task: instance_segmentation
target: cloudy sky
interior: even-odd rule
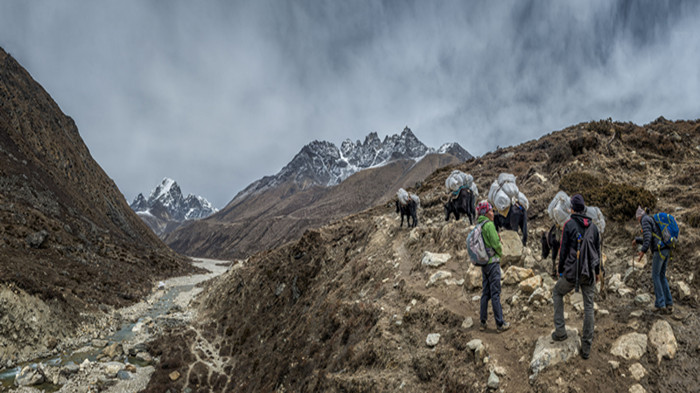
[[[400,132],[407,124],[428,147],[455,141],[477,156],[501,146],[514,145],[581,122],[608,118],[645,124],[661,116],[671,119],[700,119],[700,2],[659,0],[507,1],[252,0],[248,1],[66,0],[1,0],[0,5],[0,46],[15,57],[52,96],[67,115],[73,117],[91,153],[130,201],[140,192],[147,194],[166,176],[177,180],[184,193],[202,194],[220,209],[251,181],[277,173],[304,145],[316,139],[340,144],[344,139],[361,140],[374,130],[382,137]]]

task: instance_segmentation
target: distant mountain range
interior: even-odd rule
[[[203,197],[190,194],[184,198],[177,182],[169,178],[164,178],[160,185],[153,189],[147,200],[140,192],[130,206],[147,225],[159,236],[163,235],[174,230],[187,220],[195,220],[205,218],[218,211]]]
[[[314,141],[307,145],[276,175],[264,177],[254,182],[240,192],[219,212],[205,219],[188,223],[164,236],[164,241],[175,250],[187,255],[218,258],[241,258],[297,238],[307,229],[318,227],[336,219],[364,210],[393,198],[399,188],[413,187],[438,168],[466,161],[473,157],[457,143],[444,144],[438,149],[426,147],[407,126],[399,135],[387,136],[382,142],[375,132],[370,133],[363,142],[347,140],[338,147],[328,141]]]
[[[353,142],[349,139],[345,140],[339,148],[333,143],[326,141],[314,141],[304,146],[301,150],[280,172],[273,176],[267,176],[254,182],[237,195],[231,203],[246,197],[280,185],[286,182],[290,181],[298,185],[302,190],[312,186],[324,186],[328,187],[337,185],[352,175],[360,171],[371,168],[381,167],[393,161],[404,159],[419,161],[428,154],[450,154],[462,162],[474,157],[457,143],[445,143],[439,149],[429,148],[420,141],[409,128],[405,127],[401,133],[386,137],[381,141],[376,132],[369,133],[363,142],[357,141]]]

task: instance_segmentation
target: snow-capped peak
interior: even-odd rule
[[[166,177],[162,181],[151,193],[147,201],[141,193],[135,198],[131,205],[132,209],[137,212],[141,212],[146,211],[168,213],[166,219],[179,221],[204,218],[218,211],[205,198],[191,194],[184,198],[178,184],[173,179]]]

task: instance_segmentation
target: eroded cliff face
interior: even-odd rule
[[[151,351],[160,355],[161,363],[148,389],[153,392],[197,387],[214,391],[486,391],[498,376],[498,388],[510,392],[626,391],[638,383],[648,391],[692,391],[699,383],[700,364],[697,360],[699,318],[697,314],[700,265],[700,179],[695,175],[700,167],[700,122],[672,122],[661,118],[645,126],[608,121],[584,123],[432,173],[416,190],[422,201],[418,228],[398,228],[398,214],[383,204],[304,234],[299,241],[254,255],[242,265],[208,285],[200,299],[200,324],[187,328],[173,330],[151,346]],[[535,352],[545,346],[552,329],[551,259],[541,259],[540,235],[553,224],[546,214],[547,205],[562,187],[570,194],[580,191],[589,202],[600,207],[608,220],[603,239],[607,288],[597,295],[596,334],[591,357],[586,361],[576,355],[575,332],[565,362],[544,364]],[[502,268],[506,272],[501,299],[511,330],[497,334],[490,309],[487,331],[479,331],[480,270],[470,267],[463,244],[469,229],[468,222],[443,221],[444,180],[454,168],[472,174],[482,191],[503,171],[517,175],[518,187],[530,198],[528,247],[520,250],[518,236],[508,231],[500,233],[509,250]],[[644,200],[656,211],[672,212],[681,224],[682,244],[667,272],[676,304],[673,316],[654,314],[650,265],[631,267],[630,260],[637,253],[630,240],[640,232],[632,210]],[[566,296],[567,327],[581,330],[582,312],[580,297]],[[621,356],[630,333],[649,338],[643,352],[633,356]],[[664,358],[673,344],[657,338],[659,322],[669,324],[678,351]],[[427,252],[445,254],[448,260],[437,268],[422,264]],[[176,370],[183,376],[173,382],[167,375]],[[219,351],[207,353],[196,349],[212,347]]]
[[[72,119],[64,114],[43,88],[8,54],[0,48],[0,259],[0,280],[4,292],[8,290],[20,297],[31,296],[50,306],[50,321],[56,325],[55,329],[31,319],[26,322],[35,328],[25,329],[13,323],[1,323],[0,342],[8,344],[0,353],[0,365],[6,358],[18,354],[12,350],[36,346],[55,347],[62,337],[70,335],[83,320],[81,313],[101,305],[116,306],[130,303],[149,292],[154,279],[190,271],[189,263],[164,245],[131,210],[114,183],[92,158]],[[23,319],[21,310],[8,300],[0,305],[0,314],[5,318]]]

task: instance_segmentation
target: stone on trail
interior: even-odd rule
[[[676,283],[676,287],[678,291],[678,296],[679,300],[684,300],[690,298],[691,294],[691,291],[688,285],[688,284],[683,281],[679,281]]]
[[[426,288],[436,284],[438,281],[446,279],[452,277],[452,273],[447,271],[439,271],[431,275],[431,276],[426,284]]]
[[[636,305],[642,306],[647,304],[651,302],[651,297],[648,293],[643,293],[636,296],[635,297],[634,301]]]
[[[530,296],[528,300],[528,303],[532,303],[536,301],[542,303],[546,302],[547,300],[552,298],[552,296],[551,292],[547,290],[543,287],[538,287]]]
[[[639,363],[635,363],[629,367],[630,374],[632,378],[638,381],[642,379],[646,374],[646,371],[644,367]]]
[[[534,276],[534,272],[530,269],[523,268],[515,266],[509,266],[506,271],[503,278],[503,285],[514,285],[519,283],[529,278]]]
[[[541,276],[535,276],[522,281],[518,286],[519,288],[524,294],[529,295],[533,293],[536,289],[542,286],[543,281]]]
[[[464,329],[468,329],[471,328],[474,324],[472,317],[467,317],[462,323],[461,327]]]
[[[639,384],[636,384],[630,387],[628,392],[631,393],[646,393],[646,391],[643,387],[643,386]]]
[[[169,374],[170,381],[175,381],[180,378],[180,373],[178,371],[174,371]]]
[[[613,344],[611,350],[611,354],[629,360],[635,359],[636,360],[640,359],[647,351],[647,335],[635,332],[620,336]]]
[[[432,347],[436,346],[439,342],[440,338],[440,334],[438,333],[432,333],[428,335],[426,339],[426,345],[430,347]]]
[[[538,338],[530,365],[530,371],[532,372],[531,379],[536,378],[539,373],[546,368],[559,363],[565,362],[578,355],[581,347],[581,341],[577,329],[573,328],[567,328],[567,340],[557,342],[552,339],[550,334],[545,335]]]
[[[653,325],[649,333],[649,340],[652,346],[656,347],[657,355],[657,363],[660,363],[663,358],[672,359],[675,357],[678,346],[672,327],[666,320],[658,320]]]
[[[451,257],[451,255],[446,253],[434,253],[425,251],[422,258],[421,265],[431,267],[438,267],[446,263]]]
[[[491,371],[488,380],[487,384],[488,388],[493,389],[498,389],[500,381],[498,377],[494,371]]]

